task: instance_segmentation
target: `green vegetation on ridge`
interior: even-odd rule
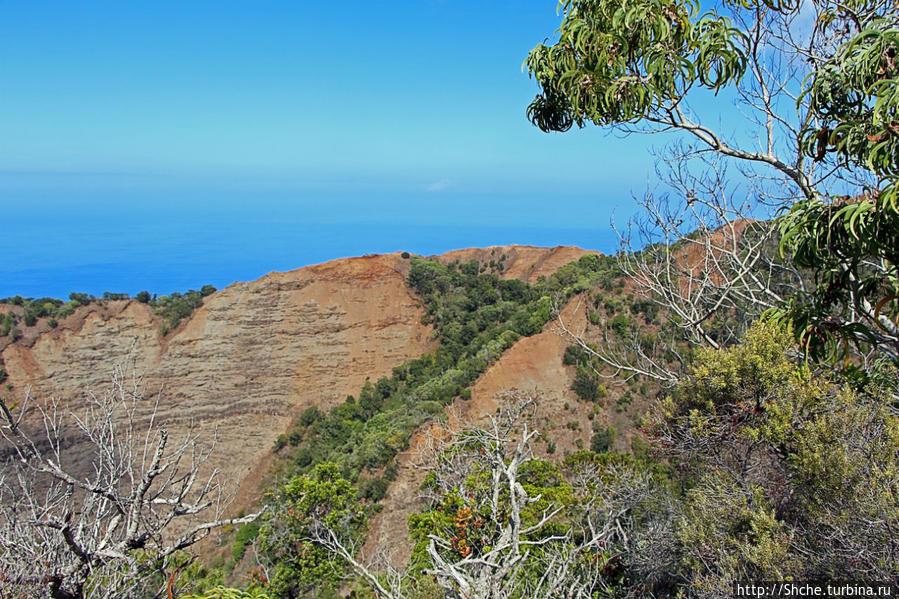
[[[21,320],[25,326],[34,326],[40,318],[47,318],[51,328],[56,328],[59,319],[65,318],[74,313],[77,308],[96,303],[102,304],[109,301],[118,301],[131,299],[127,293],[116,293],[106,291],[100,299],[88,293],[72,292],[69,296],[69,301],[53,298],[30,298],[16,296],[0,299],[0,304],[19,306],[23,309]],[[163,320],[162,333],[164,335],[177,326],[183,318],[190,316],[195,309],[202,305],[203,298],[215,292],[216,288],[211,285],[204,285],[199,291],[190,289],[183,293],[174,292],[169,295],[157,296],[145,291],[138,292],[133,299],[141,303],[150,305]],[[0,321],[0,337],[12,334],[14,340],[20,334],[19,329],[14,326],[19,322],[20,316],[13,312],[7,312]]]

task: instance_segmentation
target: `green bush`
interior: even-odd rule
[[[572,384],[571,388],[582,401],[591,402],[596,402],[599,398],[599,385],[595,374],[588,368],[583,366],[579,366]]]
[[[252,522],[248,522],[237,529],[237,532],[234,536],[234,540],[239,543],[243,543],[244,545],[248,545],[254,541],[259,534],[259,522],[254,521]]]
[[[232,547],[232,556],[235,562],[239,562],[243,557],[247,546],[251,544],[255,540],[259,533],[260,529],[260,524],[256,521],[242,525],[235,534],[235,541]]]
[[[586,366],[590,359],[590,354],[588,354],[586,350],[579,345],[570,345],[565,348],[565,353],[562,357],[562,364],[569,366]]]
[[[316,518],[353,539],[365,529],[366,513],[359,501],[358,492],[349,481],[342,477],[338,465],[331,463],[321,463],[307,475],[293,477],[273,494],[271,509],[264,516],[256,544],[273,565],[270,590],[275,597],[295,597],[322,586],[339,584],[343,577],[341,566],[326,549],[309,542],[310,527]]]
[[[292,430],[286,437],[287,442],[292,446],[297,446],[302,440],[302,433],[297,430]]]
[[[650,443],[640,435],[636,435],[632,438],[631,445],[631,451],[635,459],[649,464],[652,460],[652,447]]]
[[[376,477],[368,479],[362,481],[359,487],[360,496],[363,497],[372,502],[377,502],[384,498],[390,482],[383,477]]]
[[[17,322],[18,323],[19,319],[18,315],[12,312],[7,312],[3,317],[1,322],[0,320],[0,335],[4,336],[8,334]]]
[[[70,301],[77,306],[86,305],[90,303],[95,298],[88,294],[84,293],[72,292],[69,296]]]
[[[324,414],[315,406],[311,406],[304,411],[300,418],[300,424],[305,427],[307,427],[324,418]]]
[[[616,431],[614,427],[604,427],[600,426],[596,430],[591,439],[591,450],[596,453],[603,453],[609,451],[613,443],[616,436]]]
[[[626,335],[631,324],[630,319],[626,315],[619,313],[614,316],[610,324],[612,330],[620,336]]]
[[[216,291],[215,286],[205,285],[198,291],[191,289],[183,294],[175,292],[167,296],[162,296],[150,302],[157,314],[164,318],[162,329],[163,335],[176,328],[182,319],[190,316],[194,310],[201,306],[203,302],[203,298]]]

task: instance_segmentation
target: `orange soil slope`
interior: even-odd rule
[[[474,248],[450,251],[438,257],[441,262],[446,263],[456,260],[463,262],[475,260],[485,264],[493,260],[498,262],[502,259],[504,269],[502,274],[503,278],[516,278],[533,284],[541,276],[549,276],[562,266],[578,259],[586,254],[599,254],[599,252],[587,250],[572,246],[559,246],[548,248],[514,244],[507,246],[496,246],[485,248]]]

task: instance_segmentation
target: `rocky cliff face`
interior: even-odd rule
[[[176,433],[194,423],[208,439],[215,430],[218,442],[214,463],[229,480],[243,480],[237,506],[246,508],[257,496],[258,483],[270,463],[272,443],[310,405],[326,410],[358,392],[367,377],[376,380],[404,361],[417,357],[433,346],[431,327],[421,324],[421,304],[404,282],[410,262],[396,254],[338,260],[283,273],[272,273],[252,282],[234,284],[206,298],[202,307],[167,336],[160,335],[161,323],[148,306],[134,301],[114,301],[82,307],[52,330],[43,321],[25,330],[19,341],[0,340],[0,352],[11,389],[4,394],[20,400],[28,388],[38,401],[54,396],[77,404],[88,390],[102,391],[115,364],[142,377],[147,394],[162,392],[159,414]],[[549,331],[519,342],[481,378],[464,410],[476,419],[493,410],[495,392],[513,388],[540,391],[556,405],[571,399],[570,374],[560,363],[565,344]],[[585,254],[579,248],[506,247],[449,252],[441,260],[503,261],[503,276],[532,281]],[[373,530],[373,540],[405,527],[405,513],[414,501],[415,481],[407,476],[399,480],[388,496],[387,508]]]
[[[201,308],[165,338],[160,333],[160,323],[148,306],[130,300],[84,307],[53,329],[34,335],[31,331],[1,352],[16,398],[30,388],[38,401],[54,395],[78,403],[87,390],[103,390],[116,363],[126,365],[126,371],[141,375],[148,394],[161,390],[160,416],[178,433],[194,421],[208,439],[217,430],[216,465],[228,479],[258,478],[257,466],[264,462],[275,440],[303,410],[313,405],[326,409],[344,400],[347,394],[358,392],[366,377],[378,378],[389,372],[391,368],[426,351],[432,343],[430,328],[421,324],[421,308],[403,280],[409,263],[395,254],[342,260],[283,273],[273,273],[251,283],[236,283],[208,297]]]

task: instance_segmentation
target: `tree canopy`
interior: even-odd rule
[[[691,297],[688,301],[732,309],[734,295],[751,295],[746,304],[794,323],[795,334],[809,354],[817,359],[842,357],[850,348],[879,353],[895,361],[899,356],[899,280],[896,266],[899,229],[899,140],[896,54],[899,46],[899,11],[893,3],[872,0],[795,2],[791,0],[729,0],[706,13],[691,0],[561,1],[562,20],[556,41],[535,46],[525,63],[541,90],[528,109],[529,120],[544,131],[562,131],[591,123],[631,132],[682,131],[689,142],[675,147],[668,165],[673,192],[685,208],[679,211],[651,201],[650,220],[658,233],[674,231],[690,212],[694,227],[714,229],[741,218],[778,217],[772,235],[779,239],[781,252],[794,266],[811,271],[813,282],[791,298],[771,293],[768,280],[746,283],[744,265],[763,266],[743,248],[732,264],[733,285],[707,285],[714,298]],[[734,99],[746,130],[715,131],[697,99],[710,92]],[[748,182],[742,204],[732,202],[725,161],[737,161]],[[686,326],[696,326],[708,317],[709,311],[702,308]],[[688,171],[697,163],[708,172],[696,175]]]

